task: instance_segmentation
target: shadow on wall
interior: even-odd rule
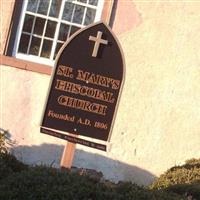
[[[138,184],[143,185],[147,185],[151,183],[155,178],[155,176],[149,172],[140,168],[123,163],[117,160],[114,160],[98,154],[86,152],[82,150],[77,149],[75,155],[74,159],[73,166],[80,168],[93,169],[99,172],[99,171],[103,173],[105,179],[108,179],[114,182],[120,181],[120,180],[136,182]],[[55,167],[59,167],[59,165],[64,146],[52,144],[43,144],[39,146],[17,146],[12,148],[12,153],[14,153],[18,159],[26,163],[33,165],[41,165],[39,164],[49,165]]]

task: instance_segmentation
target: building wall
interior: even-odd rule
[[[112,135],[109,152],[103,152],[78,145],[75,155],[73,165],[78,167],[91,168],[103,172],[105,178],[115,181],[120,180],[130,180],[142,184],[148,184],[156,177],[172,166],[181,164],[187,159],[200,157],[200,75],[200,33],[199,29],[200,13],[200,3],[192,1],[149,1],[119,0],[116,6],[113,30],[117,35],[124,51],[126,64],[126,78]],[[9,131],[16,142],[13,152],[22,160],[31,164],[44,163],[59,166],[60,159],[65,141],[39,133],[39,126],[50,76],[6,66],[1,66],[1,106],[1,128]]]
[[[13,10],[14,4],[15,1],[13,0],[4,1],[6,0],[0,0],[0,11],[1,15],[0,20],[0,31],[1,29],[0,34],[0,54],[2,54],[6,44],[6,40],[9,32],[10,24]]]

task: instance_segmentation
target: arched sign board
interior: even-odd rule
[[[109,141],[115,114],[124,78],[124,64],[122,52],[120,46],[109,27],[102,22],[98,22],[85,28],[76,33],[65,43],[56,60],[55,69],[53,74],[48,97],[41,125],[41,132],[67,140],[73,143],[78,143],[106,151],[106,145],[94,143],[88,140],[78,138],[66,133],[69,133],[105,141]]]

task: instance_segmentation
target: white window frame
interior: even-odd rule
[[[24,25],[25,14],[29,14],[29,11],[26,11],[28,3],[28,0],[24,0],[23,3],[20,20],[19,19],[19,24],[18,29],[16,33],[16,37],[12,54],[12,56],[17,58],[34,62],[47,65],[53,66],[55,62],[55,60],[53,59],[56,46],[58,40],[57,40],[59,32],[60,24],[62,23],[70,25],[74,25],[81,28],[85,27],[85,25],[83,25],[86,13],[86,8],[85,10],[82,22],[82,24],[78,24],[70,22],[66,22],[65,20],[62,20],[62,15],[64,10],[65,0],[62,0],[60,11],[58,18],[56,18],[44,15],[38,13],[34,13],[34,15],[34,16],[43,18],[58,22],[53,40],[52,49],[51,53],[50,58],[45,58],[37,56],[25,54],[17,52],[19,47],[20,39],[22,33],[23,23]],[[90,5],[74,0],[70,0],[77,5],[80,5],[85,7],[94,8],[96,9],[96,13],[94,21],[95,22],[99,21],[101,19],[102,9],[103,11],[104,0],[99,0],[97,6]],[[49,11],[52,0],[48,0],[50,1],[47,14]],[[45,38],[44,34],[43,32],[43,36],[38,37]],[[41,50],[41,46],[43,45],[40,45],[40,52]],[[33,29],[31,34],[33,35]],[[33,13],[30,12],[31,16]],[[74,10],[73,12],[72,16],[74,14]],[[29,49],[30,47],[30,42],[29,44]],[[87,0],[88,4],[89,0]],[[46,27],[46,22],[45,25]]]

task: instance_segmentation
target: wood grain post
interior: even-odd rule
[[[70,169],[72,166],[74,155],[76,147],[76,144],[69,142],[67,142],[64,148],[61,160],[60,166],[61,168],[65,168]]]

